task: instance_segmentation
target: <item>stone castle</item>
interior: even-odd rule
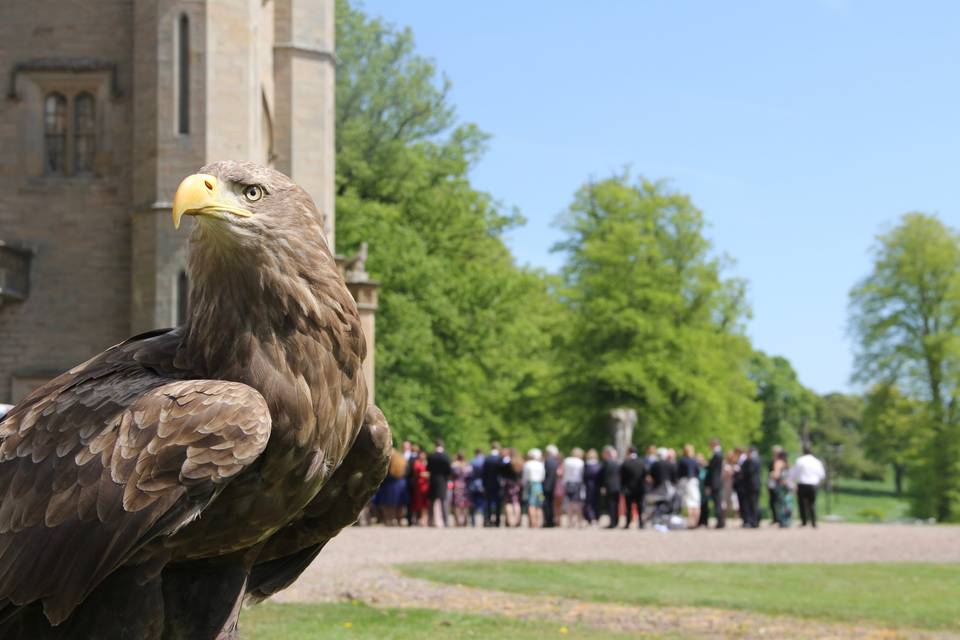
[[[326,217],[329,244],[334,248],[334,29],[334,0],[4,0],[0,5],[0,69],[4,73],[5,93],[0,103],[0,402],[15,402],[44,381],[135,333],[182,323],[187,305],[186,240],[191,224],[174,231],[169,204],[180,180],[208,162],[223,159],[253,160],[289,174],[311,194]],[[343,262],[348,283],[358,301],[370,349],[366,373],[372,390],[375,284],[368,281],[363,268],[364,247],[359,256]]]

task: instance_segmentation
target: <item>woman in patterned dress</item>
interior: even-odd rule
[[[514,448],[508,448],[503,461],[502,477],[503,481],[503,497],[504,511],[507,527],[519,527],[521,523],[522,513],[521,497],[522,489],[522,472],[524,460]]]
[[[463,527],[467,525],[470,511],[470,498],[467,489],[469,480],[472,473],[472,467],[466,463],[462,452],[458,452],[451,466],[452,500],[452,509],[456,526]]]

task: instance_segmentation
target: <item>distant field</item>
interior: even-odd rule
[[[912,564],[658,564],[636,565],[611,562],[570,563],[520,562],[425,563],[400,567],[408,575],[440,582],[532,594],[544,594],[631,605],[704,606],[850,622],[866,622],[886,626],[960,631],[960,565]]]
[[[872,481],[852,479],[840,479],[837,483],[837,491],[830,496],[830,514],[841,516],[847,522],[873,522],[894,521],[909,517],[909,503],[905,497],[896,497],[892,477],[882,481]],[[822,491],[818,499],[818,513],[827,515],[827,495]]]
[[[556,624],[477,615],[449,614],[441,611],[420,609],[376,609],[363,604],[339,603],[301,605],[265,603],[244,611],[241,617],[240,631],[245,640],[309,640],[320,638],[327,640],[363,639],[378,640],[448,640],[452,638],[508,638],[520,640],[542,640],[546,638],[582,638],[588,640],[620,640],[629,636],[604,630],[563,626]]]

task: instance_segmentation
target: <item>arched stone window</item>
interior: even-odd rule
[[[67,117],[67,99],[63,94],[55,92],[47,95],[44,100],[44,167],[45,173],[55,175],[66,175]]]
[[[84,92],[77,95],[74,102],[74,120],[73,139],[74,173],[87,173],[93,170],[96,140],[95,101],[93,94]]]
[[[177,133],[182,134],[189,134],[190,128],[190,38],[189,19],[186,14],[182,14],[178,20],[177,37]]]

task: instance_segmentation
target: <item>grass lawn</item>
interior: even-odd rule
[[[892,475],[883,481],[874,481],[840,478],[837,482],[837,490],[830,497],[830,514],[842,516],[845,522],[877,522],[898,520],[908,516],[909,504],[906,498],[895,496]],[[827,515],[827,495],[822,491],[818,497],[818,512],[823,515]]]
[[[302,640],[320,638],[327,640],[360,639],[394,640],[407,639],[425,640],[459,638],[486,638],[498,637],[522,640],[543,640],[547,638],[581,638],[589,640],[625,639],[627,636],[599,630],[577,627],[565,627],[547,622],[537,622],[478,615],[450,614],[435,610],[415,609],[376,609],[360,603],[300,604],[285,604],[265,603],[244,611],[241,616],[240,632],[245,640]]]
[[[960,565],[910,564],[683,564],[634,565],[611,562],[572,563],[514,562],[426,563],[401,567],[408,575],[437,581],[492,589],[639,605],[705,606],[846,621],[863,621],[885,626],[910,627],[960,631]]]

